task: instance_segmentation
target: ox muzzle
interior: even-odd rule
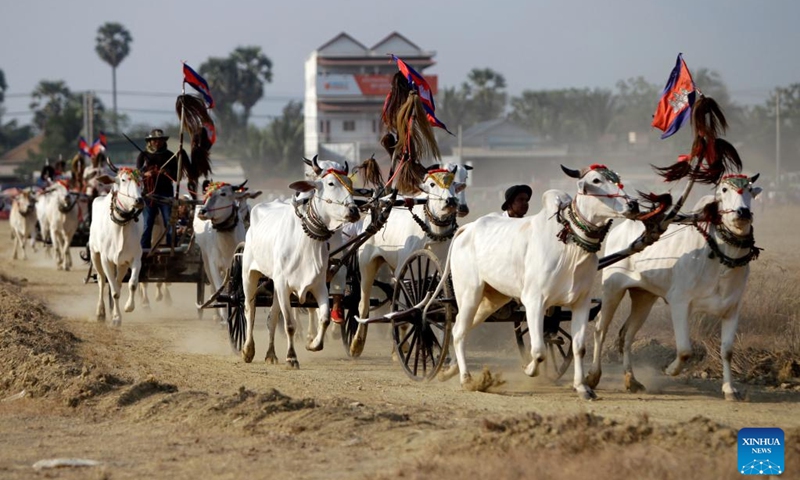
[[[348,213],[346,217],[347,221],[352,223],[358,221],[360,218],[360,213],[358,207],[354,205],[352,205],[348,207]]]

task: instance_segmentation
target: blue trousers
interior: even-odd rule
[[[171,205],[165,204],[146,202],[143,212],[143,217],[145,226],[141,242],[142,248],[151,248],[151,242],[153,229],[156,217],[160,211],[165,230],[167,231],[166,238],[166,244],[162,243],[159,245],[168,246],[172,244],[172,233],[169,225],[169,221],[171,216]]]

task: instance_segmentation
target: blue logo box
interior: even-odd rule
[[[781,475],[784,471],[785,462],[784,455],[784,431],[779,428],[743,428],[738,431],[738,471],[744,475]]]

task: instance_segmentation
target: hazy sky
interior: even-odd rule
[[[549,89],[571,87],[613,87],[618,80],[640,75],[657,84],[664,84],[678,52],[683,52],[690,70],[705,67],[718,71],[738,103],[762,103],[772,88],[800,82],[800,66],[795,49],[800,45],[800,0],[678,0],[655,2],[644,0],[495,0],[382,2],[377,0],[280,1],[208,0],[183,1],[0,0],[0,66],[9,84],[4,122],[14,117],[26,124],[32,117],[27,112],[30,99],[26,96],[40,80],[65,80],[72,91],[95,90],[110,109],[111,69],[94,52],[96,29],[108,20],[122,23],[132,34],[131,52],[118,69],[118,91],[161,93],[165,96],[118,95],[118,106],[136,122],[176,122],[174,113],[170,115],[181,84],[181,59],[196,68],[210,56],[224,57],[239,45],[259,45],[273,61],[274,80],[253,112],[261,124],[291,99],[302,100],[304,63],[311,52],[344,30],[368,47],[396,30],[424,49],[436,51],[436,65],[426,71],[438,74],[440,87],[460,84],[473,67],[490,67],[506,76],[510,95],[526,89]]]

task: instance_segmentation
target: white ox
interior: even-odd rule
[[[598,264],[597,252],[612,219],[628,215],[636,211],[636,205],[623,190],[618,175],[601,165],[594,165],[580,172],[562,167],[565,173],[577,180],[577,196],[573,199],[563,191],[549,190],[542,195],[543,208],[536,216],[520,219],[489,215],[459,229],[451,244],[444,274],[434,297],[438,294],[451,271],[458,312],[453,330],[454,345],[457,362],[444,376],[454,375],[458,368],[462,385],[468,389],[474,388],[465,357],[465,344],[467,333],[512,299],[519,299],[525,307],[528,327],[531,339],[531,362],[524,368],[528,376],[538,376],[540,363],[544,361],[543,323],[546,310],[554,306],[570,307],[572,311],[571,325],[575,366],[574,387],[583,399],[595,398],[594,392],[583,383],[582,358],[585,353],[584,341],[591,303],[591,291]]]
[[[69,271],[72,266],[72,257],[70,251],[70,246],[74,235],[77,230],[79,222],[79,208],[77,207],[79,194],[69,191],[65,182],[59,181],[50,185],[47,189],[46,199],[47,203],[45,212],[46,218],[46,224],[49,228],[49,232],[55,254],[57,269]],[[46,237],[43,229],[42,234]]]
[[[361,298],[359,306],[359,317],[364,318],[369,316],[370,299],[374,281],[381,266],[386,264],[394,273],[414,251],[425,248],[429,249],[440,258],[445,258],[450,241],[457,227],[456,218],[459,207],[458,194],[463,192],[467,184],[455,181],[456,166],[452,165],[441,169],[436,165],[429,167],[428,172],[419,187],[421,195],[427,202],[421,207],[411,208],[394,208],[384,228],[365,242],[358,253],[361,282]],[[350,354],[355,357],[362,354],[368,329],[367,323],[360,323],[350,346]],[[364,219],[365,225],[370,220]]]
[[[131,272],[128,283],[129,297],[125,307],[126,313],[135,309],[135,292],[137,288],[142,255],[141,240],[144,225],[137,219],[144,205],[142,194],[141,176],[137,170],[121,167],[117,172],[115,181],[110,194],[94,199],[92,206],[92,219],[88,244],[93,265],[96,269],[99,288],[99,295],[96,313],[97,319],[101,321],[106,317],[104,297],[105,282],[108,281],[113,301],[112,306],[112,324],[118,327],[121,323],[119,301],[123,279],[130,267]]]
[[[273,281],[273,301],[268,325],[270,342],[265,361],[272,363],[278,362],[274,350],[274,336],[279,314],[283,315],[285,332],[288,340],[287,364],[296,369],[299,365],[294,348],[294,317],[291,306],[292,293],[302,302],[310,292],[317,302],[319,333],[306,347],[310,351],[322,350],[325,331],[330,322],[330,311],[327,284],[328,246],[326,240],[346,222],[358,220],[359,214],[352,197],[352,187],[345,168],[331,169],[321,173],[319,181],[297,181],[289,187],[301,193],[312,192],[311,198],[295,199],[295,206],[278,201],[256,205],[251,211],[251,226],[247,233],[242,259],[242,278],[245,296],[245,313],[247,321],[246,340],[241,353],[245,362],[251,362],[255,353],[253,334],[256,294],[260,277],[265,276]]]
[[[627,291],[631,296],[631,310],[620,333],[626,389],[633,392],[644,390],[644,386],[634,378],[631,361],[631,348],[635,335],[643,324],[656,301],[661,297],[669,304],[676,339],[677,357],[665,370],[670,376],[679,374],[692,353],[689,332],[689,320],[694,313],[702,312],[722,318],[721,353],[723,372],[722,390],[726,399],[739,400],[741,394],[733,387],[730,364],[742,300],[749,272],[749,261],[758,255],[753,239],[751,201],[762,189],[752,186],[758,176],[728,175],[723,178],[714,194],[702,198],[695,209],[705,209],[705,217],[693,226],[671,225],[661,239],[645,250],[603,269],[603,302],[596,326],[594,356],[587,383],[594,388],[601,378],[601,358],[603,342],[616,310]],[[617,251],[627,246],[643,232],[641,223],[626,221],[608,235],[607,251]]]
[[[13,259],[18,259],[18,250],[21,250],[23,259],[27,259],[26,246],[26,242],[33,238],[35,241],[35,231],[37,219],[35,213],[35,201],[34,197],[29,189],[22,190],[13,200],[11,211],[9,215],[9,221],[12,231],[14,243]],[[35,242],[31,242],[32,246],[35,252]]]
[[[211,285],[211,291],[215,292],[221,287],[237,246],[245,240],[245,227],[241,204],[245,203],[246,193],[241,190],[242,185],[236,186],[221,182],[212,182],[205,193],[204,203],[196,209],[193,221],[193,229],[196,243],[200,250],[206,275]],[[221,311],[217,310],[217,319],[222,321],[223,317]]]
[[[36,218],[39,225],[39,230],[43,244],[43,248],[46,256],[50,257],[51,253],[52,241],[50,237],[50,226],[48,216],[49,191],[45,190],[40,190],[34,195]]]

